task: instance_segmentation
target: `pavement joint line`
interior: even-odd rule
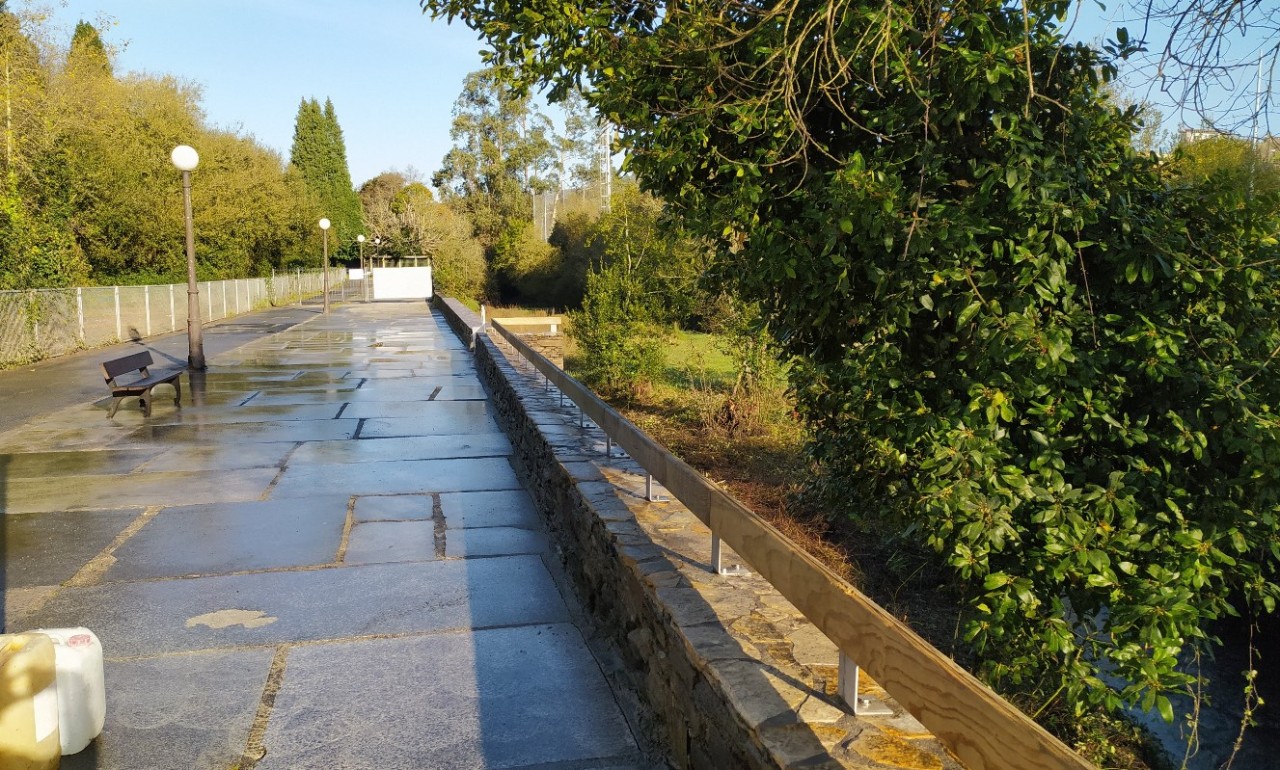
[[[442,506],[441,493],[432,493],[432,518],[434,525],[434,536],[435,556],[440,559],[445,559],[447,550],[447,524]]]
[[[280,464],[276,466],[278,469],[276,473],[258,498],[259,501],[266,501],[270,499],[271,492],[273,491],[283,476],[288,470],[286,461],[282,460]],[[263,466],[266,467],[273,467],[271,466]]]
[[[437,397],[443,389],[443,386],[436,386],[435,388],[426,401],[435,401]]]
[[[345,559],[345,555],[348,549],[352,530],[355,524],[355,507],[358,496],[353,495],[349,498],[343,530],[335,558],[335,564],[343,564]]]
[[[340,408],[336,414],[333,419],[337,419],[341,418],[343,414],[351,404],[351,402],[343,402]]]
[[[256,390],[249,396],[238,404],[238,406],[244,406],[261,394],[262,390]]]
[[[289,649],[289,644],[282,644],[277,647],[269,669],[260,702],[246,742],[246,747],[239,766],[240,770],[252,770],[266,754],[265,738],[268,725],[278,693],[283,683]]]
[[[162,506],[149,506],[115,537],[112,542],[97,555],[83,566],[57,590],[51,593],[49,598],[60,591],[62,587],[76,588],[97,585],[116,561],[113,553],[165,508]]]
[[[365,424],[366,418],[360,418],[357,423],[356,429],[352,435],[352,440],[360,440],[363,429]]]

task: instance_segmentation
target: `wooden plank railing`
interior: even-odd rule
[[[1088,770],[1092,765],[769,524],[667,450],[495,319],[494,329],[540,373],[635,460],[799,610],[849,658],[865,669],[890,695],[939,739],[970,770]]]
[[[513,317],[493,318],[492,323],[499,324],[506,327],[522,326],[527,327],[550,327],[550,334],[556,334],[563,321],[559,316],[526,316],[524,317]]]

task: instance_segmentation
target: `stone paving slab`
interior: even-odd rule
[[[126,508],[117,510],[61,511],[6,515],[0,516],[0,526],[3,536],[0,540],[6,551],[3,563],[3,585],[6,590],[18,587],[53,586],[68,580],[103,549],[141,513],[141,509]]]
[[[542,519],[528,493],[523,490],[510,491],[447,493],[440,496],[442,512],[448,528],[453,529],[476,527],[517,527],[536,530],[542,526]]]
[[[467,770],[471,768],[515,768],[585,760],[627,761],[637,751],[622,715],[578,631],[568,624],[477,631],[469,635],[448,634],[380,641],[365,645],[333,644],[292,650],[265,741],[266,753],[257,770],[335,767],[347,770]],[[352,731],[352,725],[378,724],[377,731]]]
[[[428,520],[416,521],[394,521],[360,522],[353,527],[344,562],[348,564],[369,564],[436,560],[435,522]]]
[[[64,476],[122,474],[129,473],[161,454],[162,450],[154,448],[106,452],[31,452],[8,454],[0,454],[0,477],[8,481],[16,479],[47,479]]]
[[[363,420],[360,434],[361,438],[384,438],[414,436],[449,435],[473,435],[479,433],[497,433],[501,431],[492,417],[486,410],[471,408],[475,406],[484,407],[483,402],[445,402],[438,406],[461,407],[455,415],[449,415],[447,419],[440,416],[423,416],[392,418],[376,418]]]
[[[567,621],[567,611],[544,564],[535,556],[512,556],[500,558],[360,566],[98,585],[84,588],[65,588],[25,622],[31,627],[86,626],[95,630],[112,657],[136,657],[223,647],[272,645],[292,642]]]
[[[178,471],[232,471],[249,468],[282,467],[285,461],[298,446],[298,442],[265,442],[240,445],[179,445],[168,448],[141,466],[139,470],[147,472]]]
[[[127,438],[133,444],[219,443],[233,446],[240,443],[292,441],[308,441],[346,439],[353,438],[360,427],[359,420],[351,419],[272,421],[248,423],[228,423],[201,425],[149,425],[137,429]]]
[[[357,473],[335,473],[331,466],[289,466],[271,492],[272,499],[329,494],[361,495],[479,490],[521,489],[507,458],[482,458],[472,459],[409,460],[396,462],[373,462],[361,464]]]
[[[364,437],[358,441],[315,441],[304,443],[292,454],[291,459],[294,463],[315,465],[443,459],[510,456],[512,449],[509,441],[503,433],[465,435],[382,438],[371,439]]]
[[[350,403],[343,413],[343,417],[362,418],[418,418],[450,430],[455,433],[494,432],[496,428],[491,411],[484,401],[375,401]],[[377,436],[375,427],[367,423],[361,435]],[[415,435],[429,435],[435,431],[415,433]]]
[[[114,553],[115,561],[105,574],[108,581],[209,574],[330,564],[337,560],[350,500],[345,496],[299,498],[292,500],[173,507],[162,510]],[[259,547],[270,542],[271,548]]]
[[[338,417],[343,410],[341,404],[311,404],[279,405],[257,404],[251,402],[245,405],[206,405],[202,407],[187,407],[162,413],[158,408],[154,409],[152,417],[147,420],[148,425],[156,426],[179,425],[202,425],[224,423],[259,423],[267,421],[328,420]]]
[[[209,651],[129,661],[106,661],[105,672],[109,729],[82,754],[62,758],[61,770],[91,770],[103,768],[138,770],[220,770],[236,767],[244,752],[274,654],[271,649]]]
[[[545,536],[538,532],[508,527],[487,527],[456,530],[446,541],[446,556],[453,558],[464,558],[519,553],[540,553],[546,550],[548,546]]]
[[[378,495],[357,497],[354,507],[354,515],[356,522],[396,521],[417,521],[432,520],[434,515],[434,496],[423,494],[408,494],[404,495]]]
[[[5,482],[3,513],[24,513],[57,510],[75,510],[157,505],[181,505],[197,500],[208,502],[234,502],[261,499],[279,472],[276,468],[244,469],[234,474],[214,475],[199,471],[182,471],[120,475],[75,476],[62,479],[54,486],[44,479],[16,479]]]

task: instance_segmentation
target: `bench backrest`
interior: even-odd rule
[[[138,371],[154,364],[150,351],[144,351],[101,363],[105,381],[110,382],[119,375]]]

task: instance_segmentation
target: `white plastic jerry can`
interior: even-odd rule
[[[59,717],[54,644],[47,635],[33,633],[0,635],[0,757],[6,770],[56,770],[60,763]]]
[[[97,636],[86,627],[42,629],[35,632],[46,635],[53,641],[56,661],[56,677],[61,755],[77,754],[103,731],[106,709],[103,657],[103,649]]]

